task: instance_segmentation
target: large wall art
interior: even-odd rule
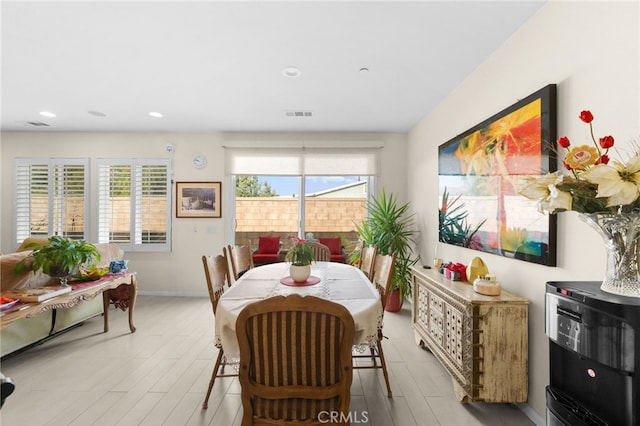
[[[519,195],[518,191],[527,179],[538,177],[556,169],[555,145],[556,137],[556,85],[548,85],[449,141],[439,146],[439,168],[440,220],[439,241],[499,255],[555,267],[556,261],[556,216],[539,213],[536,202]]]

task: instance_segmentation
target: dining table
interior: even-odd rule
[[[219,299],[215,316],[215,332],[216,346],[224,348],[225,356],[229,359],[239,359],[239,350],[235,328],[238,315],[248,305],[266,298],[281,295],[286,296],[291,294],[310,295],[330,300],[346,307],[353,317],[355,325],[354,346],[361,351],[375,345],[378,337],[378,330],[382,325],[382,306],[379,293],[371,282],[360,269],[350,265],[336,262],[314,262],[311,267],[311,274],[308,280],[302,283],[294,283],[289,274],[290,263],[281,262],[259,266],[249,270],[238,279]]]

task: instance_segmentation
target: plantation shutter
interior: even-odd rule
[[[16,231],[15,242],[19,245],[26,237],[45,237],[53,235],[58,235],[74,239],[87,239],[89,231],[88,226],[89,210],[87,201],[88,197],[88,159],[44,158],[17,158],[15,162],[15,180],[14,197],[15,226]]]
[[[98,159],[98,242],[116,242],[126,251],[170,251],[171,199],[170,159]]]

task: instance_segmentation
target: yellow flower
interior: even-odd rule
[[[598,185],[598,189],[596,197],[600,198],[604,197],[608,197],[607,207],[630,204],[636,201],[640,195],[640,154],[631,158],[626,165],[615,160],[612,165],[600,164],[582,173],[581,177],[590,182]]]
[[[565,154],[564,161],[565,165],[574,170],[583,170],[590,166],[595,165],[600,156],[596,148],[588,145],[582,145],[573,147]]]

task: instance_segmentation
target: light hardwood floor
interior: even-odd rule
[[[242,414],[238,378],[217,378],[207,410],[200,409],[217,352],[213,345],[213,320],[208,298],[139,296],[136,309],[137,333],[129,334],[126,314],[116,310],[110,313],[110,332],[102,334],[102,317],[93,318],[81,326],[16,356],[3,360],[1,371],[16,382],[17,388],[0,411],[1,425],[214,425],[219,426],[240,425]],[[454,395],[450,377],[429,351],[419,348],[414,341],[410,317],[410,307],[406,302],[403,310],[396,314],[385,313],[385,335],[389,337],[383,341],[394,398],[386,398],[383,378],[380,370],[355,370],[352,388],[352,425],[362,424],[382,426],[473,425],[529,425],[534,424],[516,407],[510,404],[458,403]]]

